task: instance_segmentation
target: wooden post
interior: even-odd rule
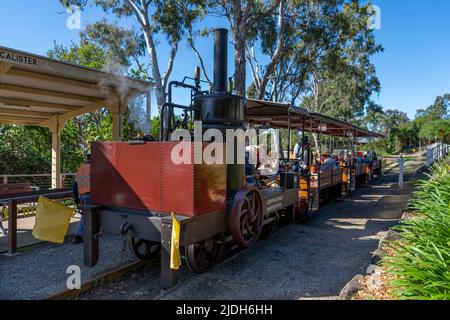
[[[16,254],[17,250],[17,203],[15,200],[11,199],[8,204],[8,214],[9,212],[8,221],[8,255],[12,255]]]
[[[52,132],[52,164],[51,168],[52,180],[52,188],[54,189],[58,188],[62,188],[61,169],[61,164],[60,141],[60,135],[59,124],[57,123],[55,127],[51,128]]]
[[[402,190],[404,183],[404,160],[403,156],[400,156],[398,160],[399,166],[399,175],[398,182],[399,188],[401,188]]]

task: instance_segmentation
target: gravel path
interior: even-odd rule
[[[203,275],[193,277],[174,291],[166,295],[164,299],[305,299],[317,298],[335,299],[344,285],[366,267],[370,260],[371,254],[377,247],[379,239],[388,228],[398,223],[413,189],[412,178],[417,177],[413,173],[424,163],[420,161],[409,161],[406,165],[406,185],[401,191],[396,184],[398,175],[397,169],[377,180],[374,184],[360,188],[350,197],[322,208],[309,223],[291,225],[251,248],[242,252],[226,263]]]
[[[46,243],[40,244],[22,249],[20,254],[10,258],[0,255],[0,300],[17,299],[40,299],[66,289],[66,282],[70,274],[66,274],[67,267],[71,265],[78,265],[81,269],[81,277],[83,282],[88,279],[93,278],[121,266],[136,260],[128,251],[121,251],[122,245],[122,241],[119,237],[105,236],[100,239],[100,255],[98,265],[94,268],[88,268],[83,265],[83,245],[73,245],[70,242],[62,245],[57,245]]]

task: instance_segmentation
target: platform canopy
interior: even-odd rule
[[[67,121],[79,115],[105,107],[109,108],[113,116],[113,140],[121,140],[120,119],[123,110],[128,100],[136,96],[150,93],[152,83],[67,63],[36,55],[0,46],[0,123],[22,125],[33,125],[47,127],[52,130],[53,137],[52,142],[53,153],[52,158],[52,184],[54,188],[61,185],[59,172],[60,168],[59,144],[61,131]]]
[[[311,113],[304,109],[286,104],[268,101],[252,100],[248,100],[246,114],[248,122],[255,124],[289,129],[303,130],[307,132],[319,133],[337,137],[347,136],[371,138],[382,138],[383,135],[361,128],[347,122],[343,121],[324,115],[317,113]]]

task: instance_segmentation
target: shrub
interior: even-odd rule
[[[419,181],[417,190],[411,199],[410,208],[414,211],[413,218],[394,228],[401,233],[401,240],[390,244],[393,253],[384,259],[383,264],[390,273],[396,274],[396,279],[391,283],[394,295],[400,299],[450,300],[450,166],[448,162],[440,162],[433,167],[426,180]]]

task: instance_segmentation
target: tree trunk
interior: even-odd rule
[[[150,30],[144,30],[144,35],[146,43],[149,56],[150,56],[152,73],[155,89],[155,95],[159,111],[161,111],[162,106],[166,101],[166,97],[164,88],[160,72],[158,61],[155,44]]]
[[[245,97],[246,95],[246,64],[245,49],[247,32],[246,17],[242,11],[241,0],[234,0],[233,3],[234,36],[235,58],[235,86],[236,94]]]
[[[245,97],[246,95],[246,72],[245,49],[245,32],[241,30],[246,28],[244,25],[239,27],[240,30],[236,32],[235,37],[235,86],[236,94]]]
[[[281,0],[279,6],[279,13],[277,29],[278,29],[277,42],[277,47],[270,61],[265,70],[263,78],[260,85],[258,95],[258,99],[263,100],[265,95],[266,89],[270,79],[270,77],[276,69],[276,67],[281,59],[284,52],[283,43],[284,21],[284,0]]]

